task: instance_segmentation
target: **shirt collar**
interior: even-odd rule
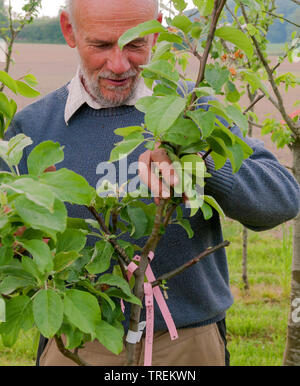
[[[97,110],[99,109],[113,107],[111,106],[107,106],[103,107],[100,103],[96,102],[86,90],[83,85],[81,80],[79,67],[76,74],[69,84],[68,89],[69,92],[65,108],[64,118],[67,125],[70,119],[81,106],[86,103],[92,108]],[[126,103],[126,105],[135,105],[136,103],[141,97],[150,96],[152,95],[152,91],[146,86],[142,78],[140,78],[136,91],[135,95],[129,99]]]

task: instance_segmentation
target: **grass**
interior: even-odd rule
[[[236,222],[227,219],[223,227],[224,237],[232,243],[227,249],[230,278],[230,283],[235,300],[227,315],[228,345],[231,356],[231,366],[281,366],[285,345],[287,320],[288,316],[292,251],[292,231],[290,223],[280,226],[274,230],[257,233],[249,230],[248,267],[248,276],[250,287],[247,291],[243,289],[242,274],[242,226]],[[36,338],[35,330],[20,334],[20,339],[12,349],[4,348],[0,339],[0,366],[35,366]]]
[[[231,354],[231,366],[281,366],[285,347],[287,318],[288,320],[292,249],[292,232],[291,225],[285,225],[274,230],[257,233],[249,230],[248,265],[248,278],[250,286],[250,290],[245,290],[242,278],[242,241],[241,237],[242,225],[227,219],[224,229],[224,237],[230,240],[231,244],[227,250],[231,287],[235,300],[227,315],[228,341],[228,347]]]

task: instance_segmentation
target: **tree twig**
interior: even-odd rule
[[[277,18],[281,19],[297,27],[298,28],[300,28],[300,25],[297,24],[285,18],[280,15],[278,15],[268,11],[262,10],[262,12],[266,13],[276,18]]]
[[[130,259],[123,248],[117,243],[115,239],[111,237],[112,235],[109,230],[106,226],[104,221],[100,215],[99,215],[94,207],[88,207],[88,209],[92,214],[97,221],[104,233],[108,236],[107,241],[110,242],[113,247],[123,261],[124,263],[128,264],[132,263]]]
[[[297,137],[300,136],[300,128],[295,125],[292,119],[288,115],[284,106],[282,97],[276,84],[275,80],[273,76],[272,70],[269,65],[261,50],[258,42],[254,36],[249,36],[253,42],[258,56],[267,73],[269,81],[277,100],[277,103],[270,95],[268,98],[281,114],[289,128]],[[240,3],[242,13],[246,22],[249,23],[248,15],[246,13],[244,5]]]
[[[178,275],[187,269],[191,267],[196,264],[205,257],[213,253],[222,248],[226,247],[230,245],[229,241],[225,241],[214,247],[207,248],[206,250],[193,259],[185,263],[181,266],[173,270],[168,273],[164,274],[158,278],[157,279],[157,280],[151,283],[153,288],[154,287],[160,285],[165,280],[169,280],[174,277]]]
[[[56,335],[54,336],[56,344],[59,350],[62,354],[63,355],[76,363],[77,365],[82,366],[92,366],[79,357],[78,352],[76,349],[74,353],[66,348],[61,337],[60,337]]]
[[[259,96],[244,110],[243,114],[245,114],[254,107],[256,103],[257,103],[266,96],[264,95],[266,94],[263,94]]]

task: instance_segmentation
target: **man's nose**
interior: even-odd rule
[[[131,67],[125,52],[123,51],[118,47],[114,47],[109,58],[108,57],[107,65],[107,69],[111,71],[116,74],[121,74],[129,70]]]

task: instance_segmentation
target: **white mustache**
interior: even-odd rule
[[[133,70],[128,70],[130,71],[127,71],[122,74],[118,75],[112,72],[108,71],[104,71],[98,74],[98,79],[104,79],[117,80],[121,80],[126,79],[132,77],[134,77],[138,75],[138,72]]]

